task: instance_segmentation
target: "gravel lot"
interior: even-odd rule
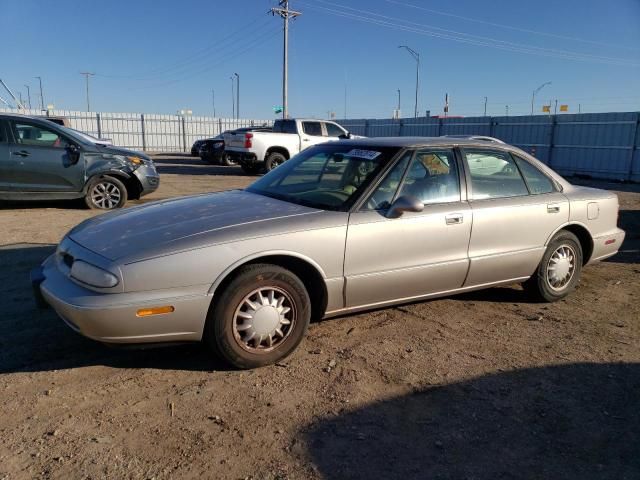
[[[623,252],[608,261],[585,269],[580,287],[567,299],[554,304],[529,304],[518,287],[492,289],[451,298],[391,308],[314,323],[298,351],[279,365],[243,372],[229,370],[198,345],[136,351],[110,349],[74,334],[50,311],[38,312],[32,302],[28,271],[50,253],[68,228],[95,214],[76,201],[0,205],[0,303],[5,313],[0,316],[0,479],[37,478],[176,478],[275,479],[416,478],[471,479],[640,479],[640,185],[589,183],[618,192],[621,202],[620,226],[628,232]],[[163,181],[159,190],[142,202],[173,196],[241,187],[252,181],[237,168],[213,167],[187,156],[156,156]]]

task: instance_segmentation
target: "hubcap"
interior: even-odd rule
[[[567,245],[562,245],[556,249],[550,258],[547,267],[547,283],[553,290],[558,291],[564,289],[570,281],[575,271],[575,261],[576,257],[575,252],[571,246]]]
[[[91,193],[91,197],[94,204],[101,208],[106,209],[116,208],[121,199],[122,195],[117,185],[109,182],[101,182],[94,186]]]
[[[262,353],[272,350],[280,345],[288,336],[291,332],[296,319],[295,307],[291,298],[285,291],[275,287],[265,287],[254,290],[243,298],[234,314],[234,337],[241,347],[253,353]]]

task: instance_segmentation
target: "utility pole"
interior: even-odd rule
[[[539,91],[543,89],[546,85],[550,85],[553,83],[550,81],[544,83],[534,90],[532,94],[531,109],[531,115],[535,114],[534,113],[534,103],[535,97]]]
[[[397,105],[398,115],[400,114],[401,106],[401,90],[399,89],[397,89],[398,97],[398,103]]]
[[[578,112],[580,115],[581,111],[581,104],[579,104]]]
[[[555,100],[554,115],[558,114],[557,113],[558,99],[557,101],[557,99]]]
[[[235,112],[235,102],[234,83],[234,77],[232,76],[230,77],[231,81],[231,90],[232,96],[231,94],[232,102],[232,118],[234,118],[236,117]]]
[[[240,106],[239,108],[240,102],[240,86],[239,81],[240,83],[240,77],[238,73],[234,73],[234,74],[236,78],[236,99],[237,97],[236,106],[236,118],[239,119],[240,115]]]
[[[507,118],[509,115],[509,105],[506,105],[505,107],[506,113]]]
[[[212,89],[212,100],[213,114],[214,119],[216,115],[215,106],[215,91],[216,90]]]
[[[37,76],[33,78],[37,78],[39,80],[40,96],[40,109],[41,111],[45,109],[42,84],[42,78],[39,76]]]
[[[418,116],[418,101],[419,81],[419,77],[420,57],[419,53],[409,47],[405,45],[402,45],[397,48],[402,48],[406,49],[411,56],[416,60],[416,83],[415,100],[414,117],[417,118]]]
[[[27,96],[29,109],[31,109],[31,102],[30,93],[30,89],[29,85],[24,84],[27,90]]]
[[[86,94],[87,108],[87,112],[91,111],[90,110],[90,106],[89,87],[89,77],[95,75],[95,73],[89,72],[80,72],[80,74],[85,76],[86,86]]]
[[[289,0],[280,0],[279,3],[280,7],[272,8],[271,11],[272,15],[277,14],[283,18],[284,25],[283,30],[283,84],[282,88],[283,102],[283,117],[284,119],[288,118],[288,28],[289,18],[294,18],[302,14],[301,12],[295,11],[289,9]]]
[[[486,95],[484,98],[485,102],[484,100],[484,115],[486,118],[487,112],[487,101],[488,99]]]

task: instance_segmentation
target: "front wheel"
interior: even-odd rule
[[[302,281],[290,271],[278,266],[265,264],[256,264],[242,267],[236,276],[220,295],[213,299],[214,306],[207,320],[204,336],[205,342],[225,360],[234,366],[243,369],[254,368],[272,364],[292,353],[303,339],[310,320],[311,312],[309,295]]]
[[[232,157],[225,153],[223,153],[220,160],[221,165],[226,166],[236,166],[237,162],[231,158]]]
[[[548,302],[553,302],[564,298],[575,288],[579,281],[583,262],[583,254],[580,242],[573,233],[566,231],[561,231],[552,239],[534,275],[522,285],[536,299]]]
[[[127,200],[127,191],[125,185],[117,178],[109,176],[104,176],[92,180],[88,187],[85,197],[85,202],[89,208],[93,209],[110,210],[120,208],[124,206]]]

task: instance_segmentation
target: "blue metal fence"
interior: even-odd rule
[[[493,136],[527,151],[563,175],[581,175],[607,179],[640,181],[640,112],[623,112],[619,113],[545,115],[523,116],[446,118],[423,117],[396,119],[349,119],[337,121],[354,134],[371,137],[386,136],[422,136],[459,135],[463,134]]]

